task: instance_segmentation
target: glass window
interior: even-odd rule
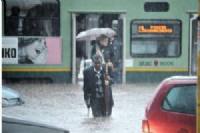
[[[187,85],[183,86],[177,86],[172,88],[169,92],[165,98],[163,102],[162,108],[168,111],[184,113],[191,114],[195,114],[196,112],[196,92],[195,94],[196,89],[196,85]]]
[[[144,10],[147,12],[167,12],[169,9],[169,3],[167,2],[146,2],[144,5]]]
[[[60,34],[60,9],[59,0],[5,0],[5,4],[4,2],[5,8],[5,36],[59,36]]]
[[[131,24],[131,52],[132,56],[137,57],[175,57],[180,56],[181,52],[181,47],[180,43],[181,37],[181,25],[180,21],[174,20],[133,20]]]

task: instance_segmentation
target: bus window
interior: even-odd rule
[[[32,1],[22,0],[5,0],[5,4],[4,2],[5,8],[5,30],[4,32],[5,36],[59,36],[60,34],[60,13],[59,0],[36,0]]]
[[[167,2],[145,2],[144,7],[145,12],[165,12],[169,11],[169,3]]]
[[[180,56],[181,52],[181,42],[180,44],[181,36],[181,25],[180,21],[176,20],[133,20],[131,24],[131,55],[134,57],[176,57]]]

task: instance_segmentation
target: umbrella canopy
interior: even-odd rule
[[[95,40],[100,36],[103,35],[109,36],[107,37],[111,37],[115,35],[116,33],[115,31],[110,28],[94,28],[84,31],[80,32],[76,37],[76,40],[79,41],[83,41],[90,40],[88,41]]]

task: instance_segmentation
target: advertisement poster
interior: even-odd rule
[[[45,38],[22,37],[16,38],[18,37],[3,37],[2,40],[3,40],[2,47],[2,54],[3,64],[61,64],[61,42],[60,38],[55,38],[51,37]]]
[[[5,64],[18,64],[18,38],[14,37],[8,37],[10,38],[2,39],[2,63]]]
[[[46,62],[46,64],[60,64],[62,63],[61,59],[62,51],[61,38],[49,37],[48,37],[44,40],[46,40],[46,44],[48,51],[48,56]]]

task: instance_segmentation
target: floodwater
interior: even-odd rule
[[[141,133],[141,125],[145,110],[146,105],[153,93],[158,84],[159,83],[140,83],[136,84],[114,85],[113,90],[114,104],[112,116],[108,118],[93,118],[92,116],[91,109],[88,116],[88,111],[84,103],[83,96],[82,85],[60,84],[32,83],[20,83],[14,84],[8,83],[6,85],[18,91],[22,96],[26,104],[19,106],[3,108],[3,116],[5,116],[22,119],[23,120],[30,120],[36,122],[43,123],[57,127],[63,128],[68,130],[72,133],[136,133]]]

